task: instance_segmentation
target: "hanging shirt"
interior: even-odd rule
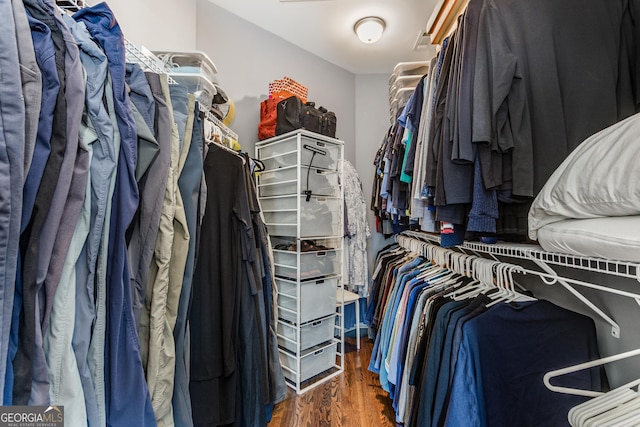
[[[591,318],[559,307],[547,301],[540,300],[535,302],[501,303],[464,324],[462,341],[460,346],[452,384],[450,404],[447,412],[445,426],[486,426],[493,425],[516,426],[565,426],[569,409],[585,401],[585,397],[566,394],[558,394],[547,389],[542,381],[544,374],[552,370],[597,358],[598,354],[594,323]],[[572,387],[597,390],[601,387],[599,369],[592,369],[579,372],[571,376]]]

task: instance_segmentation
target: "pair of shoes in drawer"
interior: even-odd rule
[[[301,243],[301,252],[310,252],[325,251],[331,249],[321,245],[316,245],[313,241],[309,240],[303,240]],[[280,250],[297,251],[297,246],[296,242],[291,244],[279,244],[274,246],[273,249]]]
[[[309,240],[303,240],[301,243],[301,252],[308,252],[323,251],[329,249],[322,245],[316,245],[313,241]]]

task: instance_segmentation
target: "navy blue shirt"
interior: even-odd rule
[[[464,324],[462,341],[458,354],[445,426],[458,427],[488,426],[553,427],[568,425],[567,416],[569,409],[585,401],[585,397],[552,392],[543,385],[543,375],[549,371],[598,358],[598,354],[594,322],[591,318],[559,307],[547,301],[540,300],[535,302],[513,303],[501,303]],[[563,378],[563,385],[584,389],[599,390],[601,386],[600,370],[592,369],[577,372]]]

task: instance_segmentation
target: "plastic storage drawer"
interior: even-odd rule
[[[317,349],[314,347],[307,350],[302,353],[300,361],[300,382],[306,381],[312,377],[330,369],[335,365],[336,359],[337,344],[334,344],[329,347]],[[296,360],[295,356],[285,351],[280,351],[280,360],[283,366],[287,368],[282,370],[285,376],[288,380],[296,382],[295,374],[289,371],[289,369],[296,371]]]
[[[338,236],[343,234],[340,224],[342,206],[341,199],[337,198],[317,197],[312,196],[308,202],[300,195],[300,237],[304,238],[311,237]],[[270,235],[279,236],[296,236],[298,219],[297,204],[298,195],[289,197],[279,197],[271,199],[261,199],[260,203],[268,229]]]
[[[327,318],[315,321],[300,327],[300,350],[304,350],[331,340],[334,336],[335,322],[335,315]],[[296,344],[296,327],[283,321],[279,321],[277,326],[278,340],[278,344],[284,348],[295,353],[297,351]]]
[[[213,83],[212,83],[201,75],[174,73],[168,74],[178,83],[185,86],[188,92],[193,94],[196,100],[201,104],[210,106],[217,91]]]
[[[298,193],[297,172],[297,167],[287,167],[287,168],[265,171],[260,174],[259,187],[259,193],[260,197],[294,194]],[[340,189],[338,181],[338,175],[336,171],[325,170],[301,166],[301,172],[300,191],[310,190],[314,194],[318,195],[340,197]],[[307,174],[308,176],[308,186],[307,183]]]
[[[301,135],[300,153],[302,165],[334,170],[337,169],[338,160],[340,157],[340,145],[320,140],[314,139],[305,135]],[[298,148],[297,135],[279,141],[268,144],[262,147],[258,145],[259,153],[259,159],[263,161],[267,170],[275,169],[297,165]],[[318,153],[313,154],[317,149],[325,154]],[[305,148],[306,146],[312,149]]]
[[[297,297],[300,297],[300,324],[304,324],[314,320],[328,316],[336,312],[336,291],[338,284],[338,278],[331,278],[329,279],[320,279],[300,282],[300,296],[297,295],[297,284],[284,280],[276,279],[279,295],[278,294],[279,317],[292,323],[296,324]]]
[[[300,253],[300,276],[301,280],[309,279],[317,277],[330,276],[340,274],[340,253],[335,250],[327,250],[318,252],[306,252]],[[275,274],[279,277],[284,277],[293,280],[297,280],[297,252],[283,251],[274,251]]]
[[[169,68],[171,73],[196,74],[200,74],[211,82],[216,82],[217,69],[215,65],[208,55],[200,51],[154,51],[153,53],[161,59]]]

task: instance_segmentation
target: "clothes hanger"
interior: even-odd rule
[[[500,263],[495,263],[492,267],[494,274],[494,278],[498,292],[489,295],[493,302],[488,303],[486,307],[491,307],[501,302],[507,302],[512,295],[511,291],[506,287],[504,277],[505,265]]]
[[[630,412],[625,418],[616,420],[618,424],[614,424],[618,427],[631,427],[638,426],[639,423],[640,425],[640,410],[636,410],[632,412]]]
[[[261,172],[266,170],[266,168],[263,161],[255,158],[251,158],[251,159],[255,164],[256,165],[255,172]]]
[[[460,300],[475,296],[481,293],[487,289],[484,283],[480,280],[478,275],[480,259],[479,257],[474,257],[463,254],[463,256],[459,258],[463,264],[462,270],[465,277],[469,277],[473,280],[461,287],[453,290],[448,296],[456,300]]]
[[[621,407],[626,411],[614,417],[610,420],[596,425],[603,427],[622,427],[631,425],[633,426],[637,426],[640,419],[640,403],[636,403],[628,402]]]
[[[508,287],[514,296],[507,302],[524,302],[537,301],[537,298],[527,295],[520,293],[516,288],[516,283],[512,276],[515,271],[516,273],[521,272],[521,267],[514,265],[509,265],[506,272],[507,274],[506,278]]]
[[[596,398],[571,409],[568,416],[572,425],[585,427],[589,426],[598,427],[616,417],[626,417],[628,413],[637,409],[635,404],[640,405],[640,394],[629,389],[640,384],[640,378],[606,393],[590,390],[563,387],[552,385],[550,381],[556,377],[631,357],[640,355],[640,348],[615,355],[548,372],[543,376],[543,382],[549,390],[563,393]],[[619,392],[616,390],[624,390]]]
[[[424,272],[419,274],[416,278],[421,280],[428,281],[432,278],[433,278],[449,270],[447,270],[438,264],[432,264],[431,266],[427,268]]]
[[[477,257],[473,260],[471,269],[473,281],[457,291],[453,298],[458,301],[464,299],[473,298],[480,294],[488,292],[488,291],[496,288],[492,278],[492,274],[488,274],[489,269],[494,262],[496,262]]]
[[[587,401],[570,409],[568,416],[568,420],[572,426],[582,426],[589,419],[616,407],[635,398],[638,394],[630,389],[633,383],[640,383],[640,379],[631,383],[613,390],[602,395]]]
[[[635,398],[611,410],[598,415],[592,418],[587,419],[583,425],[583,427],[594,427],[619,426],[618,421],[625,419],[630,412],[636,412],[640,411],[640,395]]]
[[[587,397],[596,397],[604,394],[603,392],[558,386],[551,384],[551,380],[557,377],[590,368],[599,366],[616,361],[640,355],[640,349],[633,350],[606,357],[597,359],[579,364],[566,367],[548,372],[543,376],[543,381],[546,387],[551,391]]]

